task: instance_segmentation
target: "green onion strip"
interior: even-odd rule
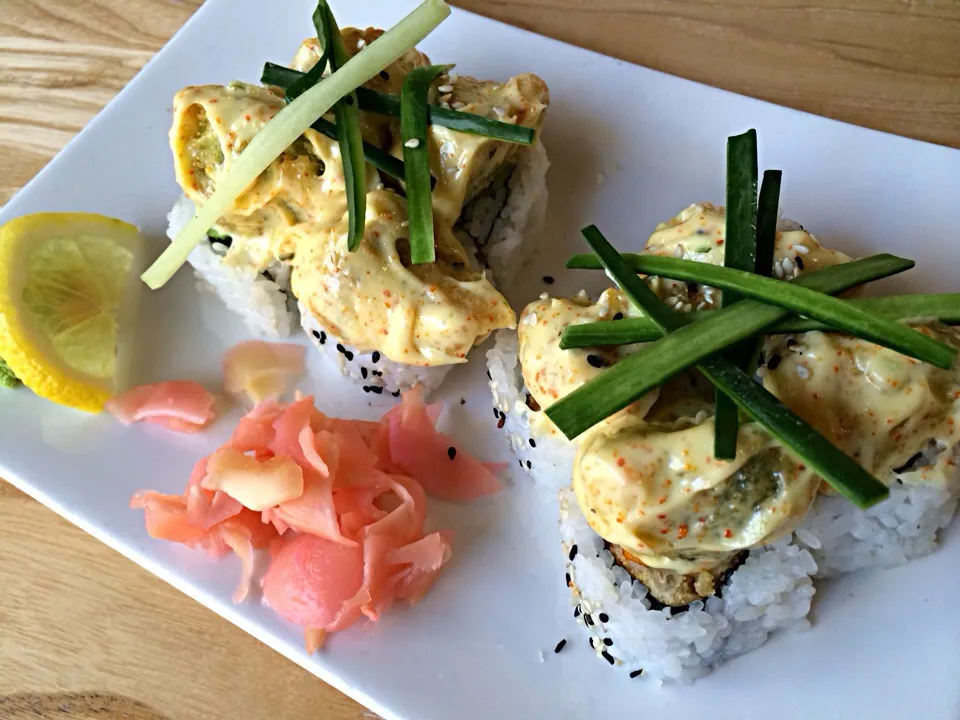
[[[957,353],[955,349],[894,321],[871,313],[861,307],[816,291],[796,281],[787,282],[699,262],[649,255],[634,254],[623,258],[637,272],[707,285],[736,292],[756,300],[790,310],[866,340],[944,369],[951,368]],[[602,265],[593,255],[576,255],[567,262],[567,267],[602,269]]]
[[[405,190],[407,198],[411,262],[416,265],[435,262],[435,247],[430,176],[430,158],[427,115],[427,107],[430,88],[436,78],[448,70],[450,66],[431,66],[413,69],[404,80],[401,93],[401,137],[405,170]]]
[[[758,177],[757,138],[756,131],[751,129],[744,134],[728,138],[727,150],[726,205],[726,226],[724,252],[724,266],[748,272],[755,272],[758,254],[757,219],[757,187]],[[715,425],[714,454],[717,459],[735,459],[739,426],[739,410],[734,401],[717,389],[715,395]],[[752,348],[738,345],[728,353],[728,360],[743,369],[750,361]],[[727,306],[739,301],[740,297],[734,293],[724,292],[720,305]]]

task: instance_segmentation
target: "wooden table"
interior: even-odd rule
[[[342,720],[375,716],[7,485],[0,485],[0,718],[230,718],[320,718]],[[461,0],[456,4],[533,30],[658,69],[835,118],[960,148],[960,2],[953,0],[817,0],[801,5],[785,0],[670,0]],[[116,93],[201,3],[197,0],[0,0],[0,203],[22,186]]]

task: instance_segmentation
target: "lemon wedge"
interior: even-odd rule
[[[137,280],[142,254],[142,239],[136,227],[116,219],[89,213],[40,213],[15,219],[0,227],[0,355],[15,374],[34,393],[57,403],[88,412],[101,412],[106,401],[125,383],[131,333],[140,284]]]

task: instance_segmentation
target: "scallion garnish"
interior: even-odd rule
[[[669,378],[715,353],[723,350],[785,317],[789,313],[784,309],[750,300],[743,300],[735,305],[711,312],[701,320],[690,322],[686,314],[672,314],[672,323],[678,330],[620,361],[594,380],[552,405],[548,414],[561,418],[557,425],[575,432],[570,437],[578,435],[631,403]],[[913,268],[912,261],[883,254],[807,274],[793,281],[820,292],[838,293],[864,283]],[[605,323],[611,326],[618,326],[631,320],[622,320]],[[583,232],[590,237],[599,232],[592,227]],[[659,325],[650,317],[648,321],[659,330]],[[688,324],[682,331],[679,326]]]
[[[334,104],[335,126],[343,170],[348,212],[348,227],[347,246],[350,251],[355,251],[362,241],[365,227],[366,205],[366,167],[357,98],[355,91],[347,94]],[[345,47],[339,28],[326,0],[318,0],[318,5],[313,17],[318,39],[322,44],[332,73],[336,72],[350,60]]]
[[[957,352],[954,348],[926,336],[919,332],[839,299],[830,297],[795,282],[787,282],[713,265],[669,257],[636,254],[623,259],[637,272],[707,285],[727,291],[733,291],[754,299],[784,308],[819,321],[837,329],[894,350],[944,369],[951,369]],[[595,257],[578,255],[567,262],[568,267],[588,267],[601,264]]]
[[[428,97],[431,85],[436,78],[448,70],[449,66],[430,66],[411,70],[404,80],[401,93],[401,136],[405,169],[405,190],[407,198],[411,263],[416,264],[431,263],[435,261],[435,247],[429,161],[429,146],[427,112]]]
[[[329,110],[336,101],[367,81],[419,42],[449,15],[450,9],[443,0],[425,0],[422,4],[357,56],[281,110],[254,138],[237,160],[233,168],[219,183],[212,195],[199,207],[195,216],[142,276],[142,280],[153,289],[161,288],[185,262],[188,255],[241,193],[315,121]]]
[[[741,135],[729,137],[727,144],[726,206],[726,226],[724,252],[724,266],[748,272],[756,272],[758,238],[756,233],[758,168],[756,131],[752,129]],[[737,405],[720,391],[715,390],[715,425],[714,454],[717,459],[735,459],[739,422],[739,411]],[[727,360],[743,369],[750,361],[751,347],[737,346],[728,353]],[[729,292],[723,293],[721,305],[731,305],[740,299],[738,295]]]
[[[857,463],[833,445],[812,427],[739,369],[722,358],[714,357],[703,362],[697,367],[712,383],[735,401],[739,407],[811,469],[858,507],[865,508],[884,500],[889,494],[888,489]],[[584,235],[611,277],[623,291],[666,335],[663,341],[689,327],[653,293],[595,227],[584,229]],[[595,387],[623,362],[546,409],[546,414],[569,439],[611,414],[598,418],[591,412],[592,421],[584,427],[578,411],[586,410],[594,397],[600,394]],[[739,303],[716,313],[733,312],[747,303]]]
[[[936,320],[949,325],[960,324],[960,294],[926,294],[860,298],[852,299],[846,301],[868,311],[899,322],[925,320]],[[563,332],[560,345],[561,349],[573,349],[590,347],[623,345],[653,342],[662,337],[657,327],[647,316],[613,321],[600,321],[568,326]],[[835,329],[817,321],[792,315],[759,331],[759,335],[793,334],[812,331],[835,332]],[[698,322],[714,315],[715,311],[708,310],[680,315],[684,322]],[[796,283],[813,275],[799,277]]]
[[[531,128],[496,120],[472,113],[428,105],[428,123],[465,133],[477,135],[501,141],[527,145],[531,145],[535,139],[535,131]],[[364,111],[400,118],[401,108],[401,100],[398,96],[361,87],[356,90],[360,109]],[[272,85],[285,90],[304,75],[298,71],[271,63],[266,63],[261,76],[261,82],[266,85]]]

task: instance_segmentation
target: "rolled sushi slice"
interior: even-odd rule
[[[889,499],[863,512],[825,488],[796,535],[810,549],[820,567],[819,575],[829,576],[869,567],[893,567],[934,551],[940,531],[948,525],[956,510],[960,489],[957,461],[960,450],[956,429],[960,416],[960,369],[942,370],[862,340],[835,333],[810,332],[791,336],[774,336],[767,341],[759,373],[766,387],[814,427],[890,487]],[[919,327],[924,333],[955,347],[960,347],[960,332],[938,323]]]
[[[513,310],[451,232],[439,224],[435,230],[436,262],[416,265],[410,264],[405,198],[391,190],[381,189],[367,194],[364,236],[356,253],[347,249],[347,217],[332,228],[323,231],[306,228],[299,233],[290,286],[300,302],[302,324],[321,350],[336,360],[342,371],[374,394],[396,393],[418,384],[427,389],[435,388],[453,366],[466,362],[469,351],[496,330],[515,327],[516,319]]]
[[[560,492],[560,527],[575,615],[590,635],[591,647],[603,660],[630,673],[639,672],[661,680],[688,681],[704,674],[722,661],[760,646],[776,630],[805,628],[814,590],[811,578],[818,568],[809,551],[796,543],[791,532],[803,518],[817,493],[820,479],[792,458],[754,424],[742,427],[735,461],[717,461],[712,457],[713,421],[700,411],[696,417],[674,416],[657,407],[645,422],[627,418],[615,425],[594,427],[580,444],[574,467],[572,488]]]
[[[519,464],[543,487],[555,490],[568,485],[576,449],[575,444],[565,438],[542,410],[598,375],[634,350],[636,346],[574,350],[560,350],[559,342],[563,329],[572,324],[636,316],[637,312],[617,289],[609,289],[603,292],[596,303],[592,303],[584,292],[573,298],[552,298],[545,294],[525,308],[521,314],[516,333],[504,330],[497,333],[494,347],[487,352],[488,378],[494,402],[494,416],[498,425],[506,434]],[[657,399],[658,392],[653,392],[618,415],[627,414],[642,418]]]

